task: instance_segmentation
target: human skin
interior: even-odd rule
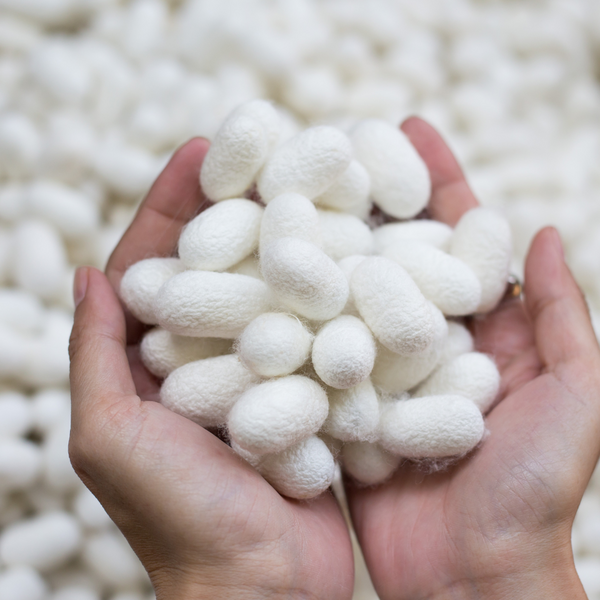
[[[77,305],[71,343],[72,428],[69,449],[74,468],[124,534],[150,575],[158,600],[298,598],[324,598],[344,600],[352,597],[354,567],[351,544],[345,521],[333,495],[329,492],[307,503],[284,498],[215,435],[158,404],[158,384],[141,365],[136,347],[144,327],[123,310],[115,292],[127,266],[145,257],[172,255],[181,229],[204,206],[198,183],[199,169],[209,143],[197,138],[180,148],[159,178],[109,261],[106,276],[94,268],[82,268],[77,273],[74,290]]]
[[[560,238],[554,228],[543,229],[533,241],[526,262],[524,300],[505,300],[492,314],[470,320],[477,350],[494,356],[502,376],[500,395],[485,421],[490,434],[478,449],[449,469],[427,475],[413,464],[404,464],[388,483],[376,488],[361,489],[347,481],[347,492],[353,522],[376,590],[381,600],[529,598],[586,598],[574,567],[570,538],[573,520],[600,453],[600,353],[584,299],[565,263]],[[453,226],[465,211],[478,205],[457,163],[437,133],[420,119],[409,119],[402,127],[429,167],[434,187],[429,207],[431,217]]]
[[[197,138],[180,149],[158,179],[107,265],[107,277],[91,267],[78,270],[74,291],[77,307],[71,344],[73,413],[70,452],[75,469],[118,525],[149,572],[159,600],[210,598],[351,598],[354,567],[349,536],[338,505],[330,492],[307,503],[284,499],[218,437],[157,404],[158,384],[141,365],[135,346],[145,328],[122,308],[115,293],[126,267],[145,257],[173,255],[181,227],[205,206],[198,185],[198,170],[209,144]],[[492,315],[471,322],[478,350],[494,355],[502,374],[502,390],[487,422],[490,435],[480,447],[450,470],[427,475],[406,464],[389,483],[374,489],[359,489],[347,481],[348,504],[370,572],[381,599],[460,598],[585,598],[573,565],[570,544],[571,523],[600,451],[600,404],[597,397],[600,355],[583,298],[565,265],[557,233],[547,228],[534,241],[527,262],[525,301],[505,301]],[[463,212],[477,204],[456,162],[439,136],[423,120],[411,119],[402,126],[428,164],[433,182],[430,216],[453,226]]]

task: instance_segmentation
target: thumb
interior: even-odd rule
[[[135,402],[139,404],[125,349],[126,337],[125,319],[122,308],[116,295],[105,275],[96,269],[89,267],[82,267],[75,273],[74,294],[76,308],[69,348],[71,363],[70,379],[71,385],[73,424],[74,431],[90,422],[97,430],[99,426],[98,419],[104,416],[109,418],[119,406]]]

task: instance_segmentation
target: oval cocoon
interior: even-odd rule
[[[157,324],[157,317],[154,310],[154,300],[162,285],[175,275],[181,273],[185,268],[182,262],[177,258],[150,258],[138,262],[129,267],[122,278],[120,286],[120,297],[134,317],[146,324]]]
[[[230,410],[236,401],[249,386],[258,382],[259,378],[245,367],[235,354],[209,358],[189,363],[173,371],[164,381],[160,391],[161,405],[205,427],[210,427],[224,424]]]
[[[448,334],[443,347],[440,359],[440,365],[452,360],[463,353],[473,352],[474,348],[474,341],[472,336],[468,329],[463,324],[452,321],[448,321]]]
[[[291,375],[283,378],[271,380],[251,388],[242,395],[229,414],[228,427],[231,438],[243,449],[258,454],[268,454],[282,451],[306,437],[317,432],[327,417],[328,409],[328,402],[326,393],[317,383],[304,376]]]
[[[451,227],[443,223],[436,221],[424,219],[414,220],[414,221],[384,224],[373,231],[374,242],[374,246],[376,253],[380,254],[384,253],[386,249],[397,241],[412,240],[430,244],[444,251],[448,250],[453,231]]]
[[[157,377],[164,378],[176,369],[188,363],[230,352],[232,343],[228,340],[217,338],[196,338],[185,336],[179,336],[159,327],[146,333],[140,345],[140,353],[142,361],[148,370]]]
[[[396,455],[408,458],[441,458],[465,454],[475,447],[481,440],[485,430],[483,418],[477,406],[470,400],[461,396],[451,395],[442,395],[400,400],[386,404],[382,412],[380,422],[380,443],[387,450]]]
[[[250,322],[260,314],[269,310],[271,303],[271,293],[265,283],[255,278],[237,274],[200,271],[187,271],[174,276],[159,290],[154,303],[158,323],[164,328],[176,334],[197,337],[209,337],[236,338]]]
[[[317,496],[329,488],[333,481],[335,470],[334,458],[324,442],[316,436],[313,435],[277,454],[270,454],[263,458],[258,465],[258,470],[265,479],[281,494],[296,499],[309,499]]]
[[[189,269],[216,271],[225,270],[244,259],[254,251],[258,245],[263,209],[255,202],[244,199],[230,199],[219,203],[202,212],[186,225],[181,234],[179,241],[179,255],[184,265]]]
[[[482,291],[481,300],[476,312],[484,313],[493,310],[501,300],[506,289],[512,250],[512,238],[509,224],[506,219],[494,210],[479,207],[467,211],[461,218],[456,226],[452,237],[450,251],[452,255],[458,258],[471,268],[481,283]]]
[[[388,215],[403,219],[412,217],[419,213],[428,203],[431,191],[431,183],[427,167],[405,134],[396,127],[380,119],[367,119],[357,124],[351,134],[351,138],[356,158],[368,171],[371,181],[371,195],[375,203]]]
[[[379,419],[379,404],[377,396],[370,379],[366,380],[351,388],[339,390],[329,390],[329,413],[323,429],[329,435],[344,442],[365,441],[374,439]]]
[[[294,136],[275,150],[260,173],[258,180],[258,190],[263,201],[267,204],[278,195],[288,192],[294,192],[305,196],[311,200],[323,192],[335,182],[349,166],[352,156],[352,148],[348,137],[337,128],[322,125],[310,128]]]
[[[485,354],[474,352],[459,355],[453,360],[439,367],[415,392],[415,397],[449,394],[463,396],[473,401],[484,414],[492,405],[498,393],[500,385],[500,375],[494,362]]]
[[[321,246],[321,228],[317,210],[312,202],[304,196],[294,193],[286,193],[278,196],[271,201],[264,210],[264,214],[261,225],[260,234],[260,252],[264,251],[270,242],[285,237],[294,237],[310,242],[319,247]]]
[[[293,372],[303,365],[309,355],[313,336],[296,317],[279,313],[264,313],[252,321],[244,330],[237,343],[237,352],[244,364],[258,375],[265,377],[271,377],[287,375]]]
[[[350,285],[354,302],[361,316],[379,341],[391,351],[404,355],[422,352],[432,343],[434,336],[434,324],[432,314],[427,301],[406,271],[396,263],[384,257],[369,257],[356,266],[352,275]]]
[[[384,256],[393,260],[403,267],[413,279],[425,297],[436,305],[444,314],[452,316],[461,316],[474,313],[481,302],[481,285],[475,273],[462,261],[426,243],[409,240],[398,240],[383,252]]]
[[[323,251],[335,261],[339,260],[352,255],[368,255],[373,253],[373,238],[371,230],[366,223],[356,216],[332,211],[318,210]]]
[[[357,481],[365,486],[376,485],[380,484],[387,480],[394,472],[398,468],[401,458],[393,455],[384,450],[379,444],[361,441],[344,444],[342,451],[342,462],[345,472]]]
[[[370,178],[366,169],[357,160],[352,160],[348,167],[336,181],[315,200],[316,204],[328,208],[345,212],[363,219],[369,215],[371,207],[371,203],[369,198],[370,184]]]
[[[318,332],[313,343],[312,354],[312,362],[315,370],[319,377],[329,386],[340,389],[346,389],[357,385],[368,377],[372,371],[376,352],[375,342],[367,326],[359,319],[350,315],[342,315],[326,323]]]
[[[297,238],[288,237],[271,242],[261,257],[260,265],[264,279],[281,302],[308,319],[321,320],[331,319],[338,315],[344,307],[348,298],[349,288],[346,278],[334,261],[313,244]]]
[[[232,117],[243,115],[250,117],[260,122],[267,135],[270,150],[274,148],[279,140],[282,128],[282,119],[279,113],[272,103],[266,100],[260,99],[256,99],[245,102],[235,109],[231,114]]]
[[[266,160],[270,147],[269,134],[260,121],[245,114],[234,114],[223,123],[209,149],[202,164],[200,175],[200,184],[205,195],[214,202],[230,198],[239,197],[250,187],[255,176]]]
[[[411,389],[426,379],[440,363],[442,353],[444,349],[448,331],[448,325],[442,313],[434,305],[430,304],[434,321],[434,339],[428,348],[420,353],[404,356],[392,352],[384,347],[379,347],[376,361],[371,376],[374,384],[387,392],[398,393]]]

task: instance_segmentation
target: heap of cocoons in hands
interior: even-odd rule
[[[384,482],[404,459],[452,459],[466,454],[479,444],[485,432],[484,413],[491,408],[499,390],[499,373],[491,357],[474,351],[473,340],[460,318],[493,310],[504,294],[511,256],[511,233],[504,218],[489,208],[468,210],[455,227],[418,217],[426,207],[432,190],[427,167],[403,131],[380,119],[366,119],[346,133],[331,126],[314,126],[286,139],[277,109],[266,101],[256,100],[238,107],[220,127],[199,173],[202,189],[213,205],[194,218],[181,232],[177,257],[150,258],[131,266],[122,280],[121,295],[132,314],[144,323],[156,325],[141,342],[141,356],[148,370],[162,380],[161,404],[202,426],[225,430],[232,448],[262,474],[280,493],[299,500],[317,496],[331,485],[337,459],[348,474],[366,486]]]

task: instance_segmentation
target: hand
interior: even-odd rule
[[[427,475],[410,465],[404,465],[387,484],[374,489],[358,489],[349,482],[347,487],[352,517],[375,587],[382,600],[428,598],[586,598],[574,569],[570,539],[573,518],[600,453],[600,353],[584,300],[564,261],[558,232],[548,227],[534,239],[526,263],[525,300],[504,301],[491,315],[471,321],[477,350],[494,356],[502,376],[500,400],[486,418],[490,434],[480,447],[449,470]],[[477,204],[454,158],[437,133],[420,119],[409,119],[402,127],[429,166],[434,189],[429,207],[432,218],[454,225],[463,213]]]
[[[290,500],[280,496],[260,475],[210,432],[158,404],[158,384],[142,366],[135,348],[144,327],[124,312],[115,293],[125,269],[134,262],[152,256],[173,255],[181,229],[203,206],[198,180],[199,169],[209,144],[196,138],[180,149],[159,177],[108,263],[107,277],[90,267],[78,270],[74,292],[77,305],[71,344],[72,427],[70,453],[74,468],[116,522],[150,574],[158,599],[213,598],[305,598],[350,599],[353,586],[353,557],[347,528],[335,498],[328,492],[309,503]]]

